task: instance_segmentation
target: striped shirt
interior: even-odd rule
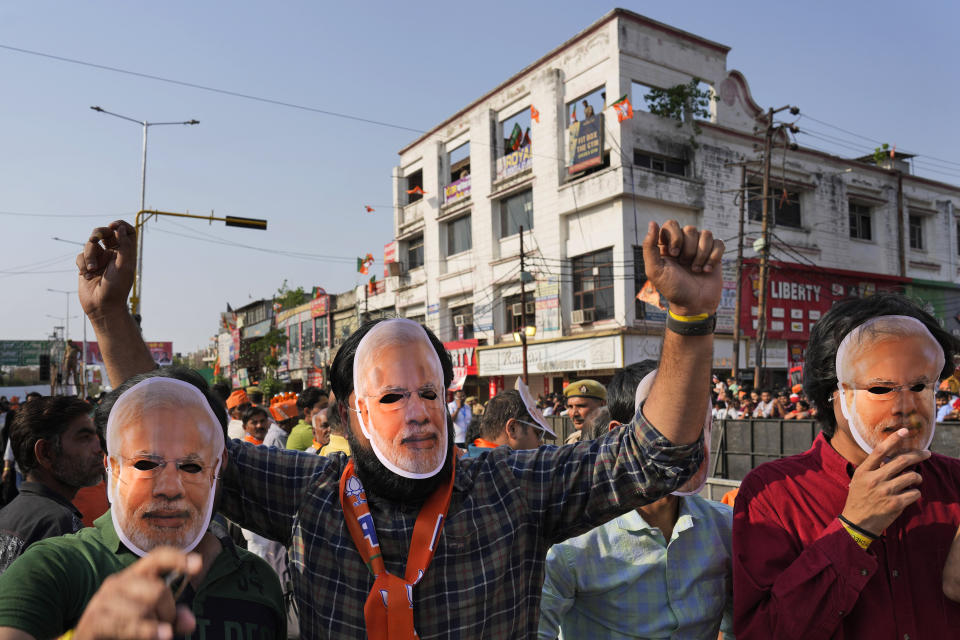
[[[631,511],[587,533],[552,547],[548,553],[539,627],[539,639],[546,640],[556,639],[559,628],[564,639],[601,638],[607,640],[627,638],[675,638],[687,640],[716,640],[719,630],[724,631],[724,640],[732,640],[732,591],[731,550],[732,510],[729,506],[695,496],[681,497],[678,518],[669,541],[665,540],[660,530],[647,524],[638,512]]]
[[[430,567],[414,590],[414,624],[420,638],[516,638],[536,635],[546,552],[550,545],[581,534],[636,507],[652,501],[681,485],[699,466],[703,456],[702,440],[688,445],[673,445],[637,414],[633,425],[614,430],[602,439],[564,447],[548,446],[516,452],[501,446],[475,458],[458,460],[453,492],[443,532]],[[231,460],[224,474],[221,511],[242,526],[287,545],[303,638],[366,638],[363,606],[375,580],[352,543],[338,495],[338,483],[348,458],[339,452],[328,457],[254,446],[234,440],[228,446]],[[367,493],[387,571],[402,577],[420,504],[397,504]]]

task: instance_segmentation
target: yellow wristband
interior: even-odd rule
[[[858,545],[865,550],[869,547],[873,540],[857,532],[844,522],[841,522],[842,526]]]
[[[74,633],[74,629],[70,629],[59,637],[57,640],[72,640]]]
[[[675,313],[671,310],[667,310],[670,317],[677,321],[687,323],[700,322],[707,319],[711,314],[705,313],[689,316],[679,315]]]

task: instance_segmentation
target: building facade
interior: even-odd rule
[[[672,219],[710,229],[727,243],[724,299],[719,314],[714,366],[730,370],[737,278],[742,284],[740,325],[745,337],[738,367],[753,367],[750,339],[756,326],[756,242],[760,236],[760,163],[754,146],[761,143],[763,109],[754,101],[744,75],[725,66],[729,47],[618,8],[399,151],[400,161],[393,173],[395,246],[389,252],[396,262],[382,292],[366,300],[427,324],[444,342],[476,340],[476,371],[490,394],[512,384],[523,368],[517,332],[532,327],[526,356],[531,388],[537,393],[560,390],[565,382],[585,375],[603,380],[625,364],[658,356],[664,311],[637,298],[645,283],[640,246],[649,222]],[[892,289],[920,298],[950,331],[959,332],[960,223],[956,214],[960,188],[911,175],[901,155],[886,165],[778,144],[771,174],[771,270],[765,367],[784,373],[801,355],[812,322],[837,299]],[[652,88],[669,89],[696,80],[711,93],[709,116],[696,124],[653,114],[645,97]],[[613,105],[624,95],[631,101],[633,116],[621,122]],[[740,182],[746,181],[744,234],[738,235]],[[738,274],[735,257],[738,240],[743,243],[745,262]]]

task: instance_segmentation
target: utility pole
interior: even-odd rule
[[[523,244],[524,230],[522,224],[519,228],[520,240],[520,274],[521,296],[521,326],[520,330],[522,350],[522,377],[524,384],[528,384],[527,340],[526,326],[527,326],[526,306],[525,273],[525,257]]]
[[[761,256],[759,272],[758,309],[758,321],[756,337],[756,353],[753,384],[754,388],[758,388],[761,382],[767,329],[766,310],[769,273],[770,239],[769,241],[770,213],[769,181],[770,173],[772,140],[775,133],[779,133],[785,126],[794,132],[799,131],[794,124],[774,126],[774,114],[789,108],[791,114],[795,115],[799,114],[799,108],[787,105],[777,109],[769,108],[766,117],[766,125],[765,129],[762,185]]]
[[[731,378],[737,379],[739,366],[740,344],[740,325],[743,255],[743,243],[746,202],[746,164],[741,166],[741,179],[738,228],[738,245],[736,265],[736,293],[733,332],[733,362],[731,368]]]
[[[761,372],[766,335],[766,292],[768,284],[769,250],[769,177],[771,160],[770,153],[774,130],[773,125],[773,118],[774,110],[770,108],[767,114],[767,123],[764,139],[764,149],[762,183],[762,202],[761,234],[762,240],[761,255],[759,271],[758,314],[758,319],[755,362],[753,384],[755,389],[760,387]]]

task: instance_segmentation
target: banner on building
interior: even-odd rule
[[[156,364],[160,366],[166,366],[173,364],[173,349],[171,341],[153,341],[146,344]],[[94,341],[87,341],[87,356],[86,363],[103,366],[104,362],[100,351],[98,342]],[[222,363],[227,363],[230,361],[222,358]],[[78,343],[78,345],[82,347],[82,343]]]
[[[531,145],[528,144],[497,159],[496,166],[496,180],[502,180],[532,168],[532,162]]]
[[[568,157],[570,161],[568,169],[568,174],[574,174],[603,163],[604,139],[604,120],[603,114],[598,114],[581,121],[574,122],[568,127],[569,136]]]
[[[444,204],[449,204],[470,196],[471,190],[471,176],[467,175],[452,182],[444,187]],[[529,149],[529,146],[525,148]]]

